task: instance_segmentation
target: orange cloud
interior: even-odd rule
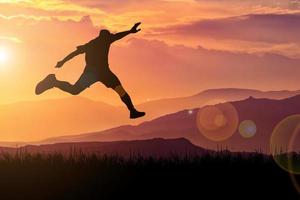
[[[156,29],[151,33],[147,35],[152,38],[162,38],[168,41],[176,41],[176,42],[196,47],[200,44],[208,48],[220,49],[234,51],[242,51],[250,53],[257,52],[273,52],[289,56],[299,56],[300,41],[298,36],[300,32],[299,26],[300,24],[300,15],[296,14],[265,14],[261,15],[246,15],[219,19],[201,20],[183,24],[179,24]]]
[[[16,43],[22,43],[22,42],[19,38],[8,36],[0,36],[0,41],[3,40]]]

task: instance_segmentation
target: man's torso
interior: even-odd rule
[[[86,68],[85,70],[89,71],[98,72],[109,70],[108,60],[108,56],[111,43],[110,41],[101,40],[100,38],[97,38],[88,43],[84,46],[85,50],[85,54]]]

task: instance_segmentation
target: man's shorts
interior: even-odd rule
[[[93,84],[99,81],[99,82],[103,83],[106,87],[110,88],[114,88],[113,89],[120,85],[121,85],[121,83],[117,76],[112,72],[109,70],[104,70],[100,72],[86,71],[84,71],[84,72],[76,83],[77,84],[81,86],[79,87],[86,88],[90,87]]]

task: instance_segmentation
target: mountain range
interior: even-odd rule
[[[13,146],[17,144],[22,144],[13,141],[37,141],[50,137],[55,137],[63,135],[71,135],[105,130],[127,124],[132,125],[136,125],[163,116],[186,109],[192,109],[201,107],[205,105],[244,99],[250,96],[258,98],[282,99],[300,94],[300,91],[271,91],[265,92],[257,90],[228,88],[226,89],[215,89],[207,90],[195,95],[186,97],[164,99],[147,102],[137,105],[137,108],[147,112],[146,117],[136,120],[130,120],[128,116],[128,112],[124,106],[113,106],[105,103],[79,97],[73,97],[62,99],[45,100],[33,102],[22,102],[0,106],[0,131],[5,138],[0,137],[0,141],[12,141],[14,142],[2,142],[0,145],[9,146]]]
[[[76,142],[106,141],[135,140],[145,140],[155,138],[173,139],[176,138],[186,138],[194,144],[201,147],[214,150],[227,149],[231,151],[256,151],[269,152],[271,135],[275,126],[282,120],[288,116],[300,113],[300,95],[280,100],[261,98],[260,99],[251,97],[240,101],[229,102],[236,110],[238,117],[238,125],[245,120],[251,120],[256,126],[257,131],[253,137],[249,138],[245,138],[240,135],[237,126],[235,131],[231,137],[223,141],[218,142],[210,140],[204,136],[197,126],[198,117],[198,113],[208,107],[197,108],[190,110],[185,110],[171,114],[166,115],[148,122],[144,122],[136,126],[128,125],[118,127],[102,131],[85,134],[50,138],[39,142],[40,144],[47,143]],[[295,143],[295,148],[300,150],[300,144]],[[216,104],[220,106],[224,104]]]

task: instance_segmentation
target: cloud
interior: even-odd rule
[[[253,15],[247,15],[215,19],[197,20],[193,22],[164,27],[160,27],[148,32],[146,37],[158,39],[162,39],[171,43],[179,43],[195,47],[199,45],[209,48],[232,51],[239,51],[251,53],[265,53],[263,52],[277,53],[288,56],[296,56],[300,57],[299,49],[300,47],[300,14],[257,14]]]
[[[240,40],[257,41],[273,43],[300,42],[300,15],[296,14],[287,14],[283,15],[273,14],[268,14],[266,15],[250,15],[211,20],[202,20],[191,23],[172,26],[165,28],[160,28],[156,29],[157,33],[164,34],[178,35],[188,37],[209,37],[219,39],[229,39]]]
[[[19,38],[8,36],[1,36],[0,34],[0,42],[1,40],[17,43],[22,43],[22,42]]]
[[[48,1],[40,0],[25,0],[9,1],[5,0],[0,2],[3,6],[8,5],[18,6],[26,8],[34,8],[49,11],[57,11],[55,12],[64,11],[74,11],[83,13],[96,14],[105,14],[101,9],[82,6],[72,3],[71,1],[69,2],[61,0],[46,0]]]
[[[102,24],[114,30],[119,30],[125,28],[136,21],[142,21],[145,29],[151,30],[154,28],[186,23],[197,20],[223,18],[258,13],[288,13],[297,11],[296,6],[299,1],[285,0],[277,2],[269,0],[264,1],[260,0],[228,0],[216,1],[200,0],[196,1],[190,0],[175,1],[157,0],[115,0],[105,1],[83,0],[50,0],[46,1],[40,0],[20,0],[14,1],[2,0],[0,8],[0,13],[4,16],[8,17],[21,15],[27,17],[38,19],[42,19],[54,17],[63,20],[73,19],[78,21],[82,16],[89,15],[95,24]]]
[[[0,12],[2,17],[10,18],[14,17],[20,17],[24,18],[37,20],[46,19],[56,18],[62,20],[80,20],[84,16],[88,15],[97,18],[106,18],[106,13],[99,8],[93,8],[79,5],[75,3],[63,1],[64,0],[50,0],[46,1],[42,0],[27,0],[25,1],[0,1]]]

